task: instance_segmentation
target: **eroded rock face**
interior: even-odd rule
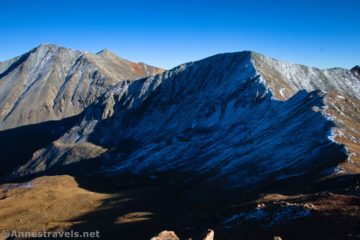
[[[102,51],[97,54],[93,54],[69,49],[50,44],[46,44],[38,47],[19,57],[0,63],[0,130],[8,129],[26,125],[61,119],[79,114],[99,97],[105,93],[114,85],[122,81],[128,81],[156,74],[163,70],[141,63],[134,63],[118,57],[112,53],[106,50]]]

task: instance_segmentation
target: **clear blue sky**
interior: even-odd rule
[[[323,68],[337,66],[349,68],[360,63],[360,0],[243,0],[214,0],[129,0],[120,1],[102,0],[0,0],[0,61],[19,55],[42,43],[53,43],[71,48],[96,52],[106,48],[120,56],[135,61],[141,61],[161,67],[170,68],[182,63],[203,58],[217,53],[247,50],[253,50],[276,58]]]

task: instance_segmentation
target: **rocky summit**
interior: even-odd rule
[[[360,161],[360,87],[358,67],[350,70],[341,68],[321,69],[281,61],[250,51],[220,54],[199,61],[186,63],[167,71],[141,63],[134,63],[120,58],[107,50],[94,54],[72,50],[52,45],[42,45],[21,56],[0,64],[0,140],[1,178],[3,182],[26,181],[42,175],[69,174],[79,180],[80,187],[85,186],[91,191],[110,192],[132,189],[132,199],[159,199],[154,193],[166,194],[175,201],[181,212],[178,219],[168,220],[174,225],[168,226],[159,220],[154,222],[160,225],[146,236],[170,227],[181,234],[189,232],[189,221],[201,231],[210,227],[225,240],[236,236],[261,233],[271,237],[281,233],[291,236],[292,232],[286,231],[280,226],[289,226],[300,219],[316,217],[321,218],[332,211],[329,206],[337,202],[343,204],[351,198],[351,209],[358,209]],[[165,219],[167,206],[160,201],[151,206]],[[138,214],[145,222],[153,214]],[[358,221],[360,214],[355,215],[348,224]],[[236,229],[239,224],[247,227],[245,232]],[[192,206],[202,206],[205,198],[206,206],[194,210]],[[264,226],[263,231],[256,232],[255,226]],[[279,226],[280,233],[268,230]],[[190,234],[196,234],[196,230],[190,230]]]

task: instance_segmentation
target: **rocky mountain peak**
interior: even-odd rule
[[[104,49],[95,54],[98,55],[102,56],[107,55],[117,55],[115,54],[109,50],[108,49]]]
[[[39,44],[36,48],[35,46],[35,49],[54,49],[61,48],[65,49],[65,47],[61,46],[51,43],[43,43]]]
[[[83,52],[76,50],[75,50],[61,46],[55,44],[47,43],[43,43],[29,51],[31,52],[29,53],[34,53],[39,54],[39,55],[48,53],[55,54],[63,53],[64,54],[75,53],[80,54]]]

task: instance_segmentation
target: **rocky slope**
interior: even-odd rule
[[[33,152],[28,161],[12,173],[12,177],[26,176],[36,173],[43,173],[95,162],[97,171],[104,175],[130,175],[137,179],[161,181],[165,178],[182,182],[203,189],[210,186],[217,189],[233,189],[251,191],[258,191],[278,182],[302,179],[312,180],[345,171],[353,173],[358,171],[360,83],[351,70],[341,69],[322,70],[279,61],[251,52],[241,52],[217,55],[197,62],[187,63],[158,75],[131,82],[120,82],[85,110],[83,114],[76,124],[55,140]]]
[[[80,113],[95,100],[102,95],[114,85],[122,81],[131,81],[135,79],[159,73],[164,70],[141,63],[134,63],[118,57],[107,50],[103,50],[97,54],[93,54],[69,49],[49,44],[45,44],[37,47],[23,55],[0,63],[0,130],[8,129],[30,124],[39,123],[52,120],[57,120],[76,115]]]
[[[286,100],[298,91],[304,89],[308,91],[312,91],[318,89],[326,93],[325,106],[324,112],[335,122],[336,126],[333,130],[333,137],[337,142],[345,144],[350,153],[349,161],[343,163],[338,170],[359,173],[360,155],[360,87],[358,76],[356,72],[357,66],[350,70],[338,68],[334,68],[323,70],[308,67],[296,64],[291,64],[273,59],[257,54],[254,56],[254,62],[259,72],[267,81],[272,91],[277,98]]]

